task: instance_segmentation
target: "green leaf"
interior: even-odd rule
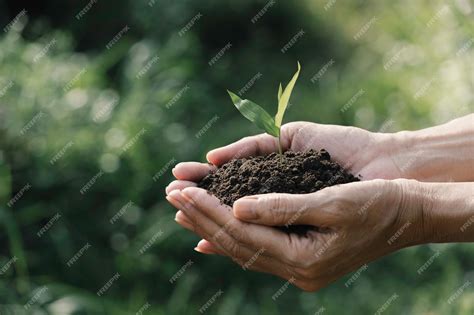
[[[279,102],[282,94],[282,86],[280,82],[279,86],[278,95],[278,100]]]
[[[257,126],[262,129],[269,134],[278,137],[280,133],[280,129],[275,126],[275,122],[271,115],[267,113],[264,109],[257,104],[251,101],[246,99],[242,100],[239,96],[227,90],[234,104],[241,114]]]
[[[276,127],[280,128],[282,123],[283,117],[285,112],[293,89],[300,72],[301,68],[299,61],[298,63],[298,70],[285,88],[283,92],[279,98],[278,109],[277,113],[275,116],[275,123]]]

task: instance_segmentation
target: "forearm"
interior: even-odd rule
[[[406,178],[412,178],[421,181],[474,181],[474,113],[454,120],[442,125],[417,131],[404,131],[393,134],[391,145],[392,147],[392,160],[401,172],[400,176]]]
[[[420,196],[423,207],[423,214],[420,220],[421,227],[424,231],[426,243],[463,242],[474,242],[474,183],[419,183],[422,187]]]

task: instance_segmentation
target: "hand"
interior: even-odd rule
[[[386,179],[401,178],[399,167],[392,162],[393,151],[398,151],[399,143],[392,134],[374,133],[359,128],[333,125],[325,125],[306,122],[294,122],[283,125],[281,129],[281,142],[284,150],[304,151],[311,149],[319,150],[326,149],[330,154],[332,159],[336,161],[352,174],[361,176],[362,181],[377,178]],[[210,151],[207,155],[207,159],[212,165],[196,162],[188,162],[180,163],[173,169],[173,173],[177,180],[171,183],[166,189],[167,194],[173,190],[193,186],[216,167],[214,165],[221,165],[233,159],[257,155],[263,155],[279,151],[275,137],[265,134],[261,134],[244,138],[230,145]],[[180,213],[178,217],[185,217]]]
[[[424,242],[423,207],[420,198],[421,183],[411,180],[372,180],[329,187],[315,193],[302,195],[282,194],[269,194],[245,197],[235,202],[233,209],[221,203],[216,197],[210,195],[204,190],[194,187],[171,191],[167,198],[176,207],[182,210],[185,215],[177,215],[177,221],[203,238],[197,247],[197,251],[229,256],[245,269],[271,273],[288,280],[303,290],[314,291],[369,262],[404,247]],[[319,231],[311,231],[305,236],[285,233],[272,227],[292,224],[314,225]]]
[[[326,149],[330,154],[332,158],[354,175],[361,175],[364,180],[379,178],[386,179],[400,178],[400,173],[398,168],[393,162],[391,158],[393,151],[398,149],[399,145],[398,141],[392,134],[374,133],[360,128],[334,125],[327,125],[305,122],[295,122],[282,125],[281,136],[283,150],[304,151],[311,149],[319,150]],[[278,151],[277,143],[275,137],[265,134],[247,137],[225,147],[208,152],[207,159],[211,164],[220,165],[227,162],[233,158],[245,157],[253,155],[264,155]],[[182,164],[176,167],[174,173],[178,179],[189,179],[189,175],[192,175],[195,165],[186,166]]]

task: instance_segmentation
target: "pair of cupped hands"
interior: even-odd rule
[[[305,291],[315,291],[369,262],[402,248],[422,243],[426,226],[423,203],[417,200],[417,180],[403,179],[402,167],[392,159],[398,146],[389,134],[373,133],[359,128],[303,122],[295,122],[282,126],[281,141],[284,150],[300,151],[326,149],[334,160],[355,176],[360,176],[361,181],[329,187],[310,194],[284,194],[276,193],[248,196],[237,200],[232,208],[223,204],[215,197],[195,184],[217,167],[235,158],[267,154],[278,151],[276,139],[268,134],[247,137],[227,146],[210,151],[206,156],[209,163],[187,162],[180,163],[171,171],[176,179],[166,188],[167,200],[178,210],[175,220],[183,227],[195,233],[202,239],[194,249],[201,253],[227,256],[245,269],[274,274],[289,281]],[[286,233],[275,226],[308,225],[316,227],[305,235]],[[407,224],[416,226],[408,229]]]

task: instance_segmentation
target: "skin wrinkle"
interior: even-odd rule
[[[216,234],[222,231],[222,233],[226,235],[231,238],[235,242],[233,243],[238,244],[246,249],[250,251],[252,251],[256,248],[249,248],[247,243],[242,243],[231,234],[228,233],[228,229],[225,229],[221,230],[222,226],[219,226],[219,230]],[[261,255],[266,257],[270,259],[279,259],[279,257],[276,257],[267,251]],[[187,200],[191,200],[190,204],[194,204],[193,208],[197,204],[191,196],[187,196]],[[298,264],[296,264],[290,260],[285,262],[287,263],[287,264],[294,267],[294,266],[298,266]],[[206,211],[200,211],[207,219],[212,220],[205,212]],[[234,257],[234,256],[231,251],[226,251],[224,250],[229,256]],[[245,223],[236,219],[232,219],[234,220],[240,224]],[[213,239],[213,236],[207,234],[208,238],[206,239]],[[259,248],[264,247],[260,244],[255,244],[258,246],[254,246]],[[190,211],[198,211],[200,210],[194,209],[190,209]],[[199,227],[199,230],[202,231],[202,227]],[[290,241],[292,235],[287,235],[290,236]],[[237,228],[236,230],[242,230]],[[248,223],[244,222],[246,223],[244,224],[250,224]],[[188,207],[188,205],[185,206]],[[195,230],[197,230],[196,227]],[[222,250],[222,245],[221,248]]]
[[[283,251],[280,258],[294,262],[299,266],[292,266],[287,262],[279,264],[276,260],[267,264],[263,263],[265,252],[255,260],[254,270],[273,273],[279,276],[284,272],[286,278],[305,276],[305,280],[295,280],[294,284],[304,290],[315,291],[363,265],[406,247],[423,243],[434,242],[474,241],[474,226],[460,232],[460,227],[473,217],[473,201],[465,199],[466,194],[474,189],[473,183],[424,183],[416,180],[398,179],[401,169],[397,162],[408,163],[412,157],[414,164],[406,167],[408,171],[415,165],[428,164],[432,156],[444,156],[440,153],[424,158],[424,153],[414,157],[411,135],[419,131],[390,134],[376,134],[357,128],[299,122],[286,125],[282,140],[290,149],[297,150],[309,145],[326,148],[334,159],[339,159],[362,174],[365,181],[329,187],[315,193],[296,196],[275,194],[266,198],[286,198],[268,202],[271,207],[262,204],[261,213],[268,217],[274,215],[273,221],[280,226],[297,215],[302,222],[326,227],[323,233],[312,231],[305,237],[286,234],[283,242],[275,240],[275,246]],[[240,251],[241,257],[253,257],[255,250],[244,253],[245,248],[239,239],[247,235],[244,231],[257,224],[263,228],[257,236],[247,241],[249,247],[258,248],[262,241],[266,244],[274,237],[269,231],[274,231],[268,219],[262,218],[255,221],[248,220],[243,225],[234,225],[227,231],[229,243],[215,244],[215,248],[234,248],[234,252]],[[246,147],[246,154],[264,154],[277,148],[272,136],[248,137],[239,144],[214,151],[212,160],[226,161],[222,158]],[[222,227],[222,222],[213,211],[225,208],[216,204],[214,208],[208,209],[211,196],[207,194],[195,202],[195,213],[187,218],[201,224],[198,234],[202,236]],[[450,123],[419,132],[426,138],[426,133],[438,133],[444,138],[447,130],[453,130],[463,123],[458,119],[455,124]],[[447,171],[452,172],[453,180],[466,177],[469,173],[456,171],[456,165],[450,165]],[[301,198],[308,198],[308,210],[297,212],[301,207]],[[449,146],[471,141],[463,136],[455,141],[449,141]],[[447,148],[435,141],[429,150],[441,150]],[[319,257],[310,257],[321,248],[325,248]],[[458,150],[449,154],[462,155],[469,150]],[[464,132],[455,131],[448,133],[454,137]],[[470,114],[462,120],[469,122],[474,116]],[[269,213],[275,207],[285,212]],[[175,187],[186,187],[184,183],[177,183]],[[233,215],[226,207],[225,215]],[[180,165],[184,175],[186,165]],[[425,170],[436,171],[428,165]],[[349,152],[344,146],[353,147]],[[200,168],[199,163],[191,167]],[[358,212],[365,205],[364,212]],[[447,179],[450,174],[443,174]],[[374,180],[369,178],[386,178]],[[193,215],[201,213],[202,217]],[[435,136],[429,139],[439,139]],[[210,249],[213,243],[208,243]]]

